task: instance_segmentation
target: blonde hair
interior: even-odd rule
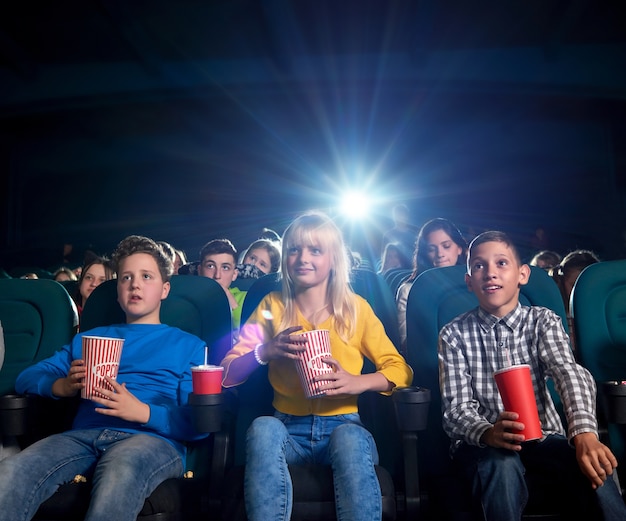
[[[282,276],[282,297],[285,307],[285,312],[279,330],[295,325],[297,321],[297,312],[295,300],[295,285],[288,272],[287,265],[290,250],[295,247],[310,245],[315,245],[330,253],[331,257],[331,269],[328,283],[327,300],[334,326],[341,338],[345,341],[352,337],[356,329],[356,306],[355,295],[350,286],[350,267],[341,231],[333,221],[326,215],[320,212],[311,211],[301,215],[294,220],[285,231],[282,242],[281,268]]]

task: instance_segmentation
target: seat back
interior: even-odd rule
[[[571,295],[571,309],[574,321],[574,330],[578,344],[578,356],[580,361],[594,376],[597,381],[622,380],[626,378],[626,260],[600,262],[589,266],[582,271],[577,280]]]
[[[571,295],[570,308],[573,316],[574,332],[576,336],[577,355],[580,363],[590,371],[598,384],[599,395],[601,399],[602,382],[626,380],[626,260],[616,260],[597,263],[589,266],[582,271],[577,280]],[[620,434],[620,428],[611,424],[608,428],[611,447],[619,461],[623,462],[626,455],[625,441]]]
[[[281,290],[281,284],[280,273],[272,273],[256,279],[247,291],[242,307],[241,322],[242,326],[248,320],[252,313],[268,293]]]
[[[405,268],[398,268],[387,271],[383,276],[386,282],[390,289],[392,295],[395,299],[400,284],[410,276],[413,270]]]
[[[398,276],[407,272],[411,272],[411,268],[392,268],[383,272],[378,272],[383,278],[387,284],[387,285],[391,285],[393,279],[394,279]]]
[[[407,304],[407,360],[414,371],[414,384],[431,390],[428,429],[420,435],[419,459],[420,465],[420,478],[425,485],[431,480],[450,473],[449,439],[442,427],[441,400],[438,377],[438,358],[437,351],[439,330],[446,324],[459,315],[476,307],[478,302],[474,294],[468,290],[464,280],[466,270],[464,266],[428,269],[417,277],[409,293]],[[521,287],[520,302],[524,305],[543,306],[554,310],[561,318],[567,331],[566,314],[560,293],[554,281],[541,268],[531,267],[531,275],[527,284]]]
[[[67,280],[63,281],[58,281],[66,290],[70,296],[74,295],[77,291],[79,284],[78,280]]]
[[[78,318],[76,306],[64,288],[57,282],[47,279],[32,280],[15,278],[17,279],[0,279],[0,321],[4,330],[5,350],[5,359],[0,372],[0,394],[9,394],[15,392],[14,386],[15,380],[21,371],[27,367],[50,356],[64,345],[69,343],[77,330]]]
[[[385,329],[386,334],[397,348],[400,348],[400,343],[397,310],[394,296],[382,275],[366,269],[357,269],[352,271],[351,283],[353,290],[359,295],[366,299],[372,308],[374,312],[381,321]]]
[[[238,276],[236,280],[231,283],[231,288],[237,288],[242,291],[248,291],[255,282],[258,279],[250,277],[244,277]]]

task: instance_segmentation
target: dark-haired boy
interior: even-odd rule
[[[214,239],[205,244],[200,251],[200,263],[198,269],[198,275],[214,279],[224,290],[228,298],[232,314],[233,330],[237,338],[240,325],[243,301],[247,293],[235,287],[231,288],[231,284],[236,280],[238,275],[237,266],[237,250],[229,239]]]
[[[529,497],[524,477],[527,468],[553,478],[553,489],[567,490],[567,495],[560,502],[570,519],[626,519],[626,509],[612,476],[617,463],[613,454],[598,438],[595,410],[595,383],[590,373],[575,362],[561,318],[547,308],[522,306],[519,302],[520,286],[527,283],[531,269],[521,262],[518,252],[508,236],[502,232],[491,231],[479,235],[471,242],[468,258],[467,287],[478,297],[479,307],[458,317],[442,328],[439,338],[439,357],[444,429],[452,440],[451,452],[455,463],[471,483],[475,506],[486,520],[519,520]],[[492,372],[511,364],[530,364],[543,435],[541,440],[524,443],[523,426],[515,412],[504,411]],[[546,384],[546,378],[552,378],[563,402],[568,424],[567,437]]]
[[[31,519],[41,503],[53,494],[60,485],[72,481],[76,475],[84,475],[92,484],[91,500],[85,521],[135,521],[146,499],[160,483],[169,478],[182,476],[185,466],[185,441],[204,437],[193,429],[189,412],[185,406],[192,389],[190,367],[203,364],[205,344],[197,337],[161,323],[159,317],[161,302],[169,294],[172,263],[155,242],[145,237],[131,236],[120,242],[113,256],[117,277],[118,300],[126,315],[126,323],[97,328],[81,333],[54,355],[23,371],[17,379],[16,390],[20,393],[32,393],[52,398],[75,397],[85,385],[85,366],[82,357],[82,338],[84,334],[125,339],[117,379],[106,378],[114,390],[96,389],[107,398],[82,399],[71,430],[45,438],[0,463],[0,510],[4,519],[15,521]]]

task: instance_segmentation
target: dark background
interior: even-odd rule
[[[380,236],[390,225],[390,209],[397,202],[407,202],[416,226],[435,216],[449,217],[469,235],[486,228],[505,228],[530,253],[533,231],[540,226],[548,232],[549,246],[563,253],[578,247],[594,249],[604,259],[624,257],[626,174],[626,21],[617,2],[572,1],[360,0],[247,0],[201,1],[184,0],[24,2],[0,3],[0,266],[37,265],[44,267],[60,262],[63,243],[107,253],[127,234],[142,233],[184,249],[193,261],[206,240],[226,236],[243,250],[266,225],[280,232],[297,212],[318,207],[336,215],[342,193],[351,188],[362,189],[377,201],[365,220],[356,225],[341,221],[354,249],[377,255]]]

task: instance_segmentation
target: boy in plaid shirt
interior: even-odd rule
[[[519,302],[520,285],[526,284],[530,276],[530,268],[521,262],[519,254],[508,236],[502,232],[490,231],[479,235],[471,242],[468,259],[467,287],[478,297],[479,307],[458,317],[442,328],[439,338],[439,359],[444,429],[451,438],[451,452],[454,462],[471,483],[476,508],[486,520],[520,520],[528,499],[528,492],[524,476],[526,469],[553,476],[553,483],[567,492],[562,502],[564,513],[575,519],[626,519],[626,508],[612,475],[617,462],[610,449],[599,441],[595,410],[596,387],[591,374],[575,362],[567,334],[558,315],[547,308],[522,306]],[[512,364],[529,364],[543,432],[541,440],[525,442],[517,413],[504,410],[493,375],[494,371]],[[552,378],[564,405],[568,426],[566,434],[546,384],[547,378]]]

